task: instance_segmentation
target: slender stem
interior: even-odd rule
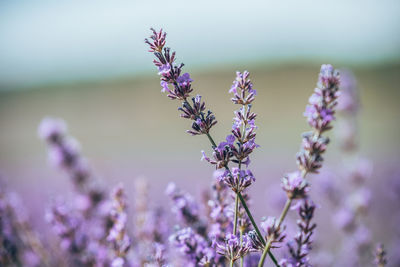
[[[234,220],[234,224],[233,233],[236,237],[237,231],[238,214],[239,200],[238,194],[234,194],[236,195],[235,198],[235,207]]]
[[[240,227],[239,231],[240,233],[240,244],[242,247],[243,239],[243,229],[244,231],[243,227]],[[243,267],[244,265],[244,258],[245,257],[241,256],[240,261],[240,267]]]
[[[288,198],[286,202],[282,212],[280,216],[278,221],[277,228],[279,228],[284,220],[288,212],[293,201],[293,198]],[[273,240],[274,239],[270,238],[265,246],[264,250],[259,262],[258,267],[262,267],[264,264],[265,259],[266,255],[269,250]],[[307,173],[307,171],[303,170],[301,174],[302,178],[304,179]]]
[[[218,146],[216,144],[215,142],[209,133],[206,134],[208,138],[211,143],[213,148]]]
[[[288,198],[285,205],[283,210],[278,221],[277,228],[279,228],[280,227],[290,208],[291,204],[293,200],[292,198]],[[273,238],[270,238],[265,246],[264,250],[259,262],[258,267],[262,267],[264,264],[265,259],[268,252],[272,244],[273,240]]]

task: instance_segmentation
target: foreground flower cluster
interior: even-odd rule
[[[30,226],[17,197],[2,187],[0,191],[0,266],[11,266],[145,266],[265,266],[269,257],[269,265],[287,267],[313,266],[311,252],[317,225],[314,218],[318,207],[310,197],[311,185],[306,175],[319,173],[329,141],[326,132],[331,129],[338,103],[340,83],[339,73],[330,65],[321,65],[316,87],[309,100],[304,113],[311,130],[302,134],[300,149],[296,156],[297,170],[284,174],[281,180],[281,188],[287,197],[279,217],[266,216],[260,221],[255,220],[251,211],[251,196],[247,191],[257,181],[251,169],[251,158],[255,149],[260,147],[256,142],[257,129],[256,122],[257,114],[252,111],[257,94],[248,71],[237,72],[231,88],[227,90],[236,109],[232,121],[232,126],[224,141],[216,142],[210,133],[217,122],[215,116],[206,106],[200,95],[193,95],[193,80],[189,74],[183,72],[183,64],[176,63],[176,53],[166,46],[166,32],[153,30],[150,38],[145,40],[155,57],[154,62],[160,76],[161,91],[166,93],[169,98],[180,102],[179,112],[181,117],[190,120],[191,125],[187,132],[192,136],[205,135],[210,142],[210,149],[201,151],[201,159],[216,168],[211,188],[200,203],[192,196],[171,182],[166,189],[166,196],[170,199],[174,221],[170,221],[164,208],[154,208],[148,195],[148,183],[140,178],[135,182],[134,203],[129,203],[124,185],[119,184],[110,190],[100,185],[84,156],[77,141],[68,134],[66,123],[62,119],[44,118],[39,127],[39,137],[47,144],[50,163],[70,178],[75,190],[72,202],[62,197],[51,204],[45,216],[54,234],[56,247],[51,249],[57,253],[49,253],[50,244],[35,234]],[[344,231],[355,233],[355,218],[363,211],[346,209],[343,213],[351,213],[342,224]],[[384,246],[379,244],[375,252],[377,266],[385,266],[387,262]],[[291,210],[295,212],[298,219],[296,223],[285,220]],[[354,106],[349,99],[346,108],[339,106],[341,110],[354,111]],[[290,227],[296,229],[296,234],[288,231]]]

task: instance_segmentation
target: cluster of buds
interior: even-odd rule
[[[231,172],[227,169],[222,175],[218,177],[219,181],[224,183],[229,187],[236,193],[237,193],[241,192],[252,184],[255,180],[255,178],[250,170],[243,170],[236,167],[233,167]]]
[[[240,239],[236,236],[232,234],[228,234],[225,239],[225,240],[224,244],[222,244],[216,243],[216,252],[220,255],[225,256],[229,261],[233,261],[233,262],[240,258],[245,256],[251,249],[252,248],[250,239],[248,239],[246,235],[243,238],[242,242],[240,242]]]
[[[87,236],[80,232],[80,226],[81,222],[80,219],[74,216],[71,216],[71,211],[65,204],[59,203],[53,206],[46,214],[46,220],[52,225],[53,229],[58,236],[61,240],[60,244],[62,249],[68,251],[72,254],[79,253],[82,251],[84,251],[87,245]]]
[[[194,200],[192,196],[187,193],[181,191],[174,183],[170,183],[167,187],[166,192],[167,196],[171,198],[174,204],[172,210],[178,217],[179,220],[185,225],[189,225],[194,227],[199,231],[203,232],[205,228],[199,217],[199,208],[197,204]]]
[[[192,129],[187,131],[189,134],[194,135],[208,134],[210,130],[217,122],[211,111],[205,112],[205,104],[201,102],[201,97],[197,96],[192,99],[193,103],[193,108],[187,99],[193,90],[192,85],[193,81],[188,73],[182,73],[183,64],[176,65],[175,60],[175,52],[171,53],[170,48],[164,47],[166,42],[165,40],[166,34],[161,30],[158,32],[153,29],[151,29],[153,33],[150,37],[150,39],[144,39],[150,48],[149,52],[155,53],[156,58],[153,62],[158,69],[158,73],[161,77],[161,82],[162,92],[167,92],[170,99],[177,99],[183,101],[179,110],[182,111],[181,117],[193,120]]]
[[[207,201],[207,205],[209,210],[209,216],[211,220],[211,224],[208,232],[210,237],[213,239],[220,240],[224,237],[226,233],[231,227],[231,223],[232,211],[230,205],[230,195],[226,185],[218,182],[214,180],[212,188],[212,197]],[[215,176],[220,176],[222,171],[223,170],[215,171]]]
[[[322,166],[323,158],[321,154],[325,152],[328,142],[329,144],[329,140],[327,137],[319,136],[312,132],[303,133],[302,140],[301,150],[297,154],[297,163],[300,169],[300,170],[312,173],[318,173],[318,171]]]
[[[170,242],[177,248],[178,248],[181,253],[185,255],[188,261],[196,266],[200,266],[210,264],[214,262],[215,253],[214,253],[213,249],[209,246],[207,241],[203,237],[198,234],[194,232],[192,228],[188,227],[177,231],[176,233],[170,236]]]
[[[111,228],[107,237],[107,241],[112,243],[115,256],[113,262],[117,265],[119,265],[115,263],[122,263],[121,267],[125,261],[125,257],[131,245],[130,239],[127,233],[127,222],[126,203],[125,194],[122,185],[118,185],[112,192],[112,207],[110,211],[110,216],[112,219],[113,224]]]
[[[282,180],[282,187],[286,193],[289,199],[301,199],[306,197],[309,190],[309,186],[307,181],[304,179],[299,171],[296,171],[285,175]]]
[[[51,118],[44,118],[39,126],[38,133],[39,137],[45,141],[48,145],[49,151],[49,160],[56,166],[67,172],[71,177],[74,185],[78,191],[82,194],[81,198],[87,198],[89,204],[85,206],[87,210],[89,210],[101,202],[104,198],[103,192],[99,189],[94,187],[89,184],[90,172],[86,159],[81,155],[79,143],[73,138],[67,135],[67,127],[64,121],[60,119]]]
[[[283,242],[286,236],[284,232],[285,228],[286,227],[281,227],[275,217],[269,217],[265,219],[260,224],[261,228],[265,234],[265,239],[272,244],[270,248],[279,248],[279,243]]]
[[[318,82],[313,94],[309,99],[309,106],[308,104],[303,115],[307,117],[309,125],[315,129],[320,133],[325,131],[331,129],[330,121],[334,120],[334,108],[337,104],[337,99],[339,95],[339,74],[331,65],[327,64],[321,66]]]
[[[245,161],[249,164],[249,156],[258,145],[255,142],[256,131],[257,127],[255,123],[256,114],[251,111],[251,104],[254,100],[257,91],[253,89],[253,85],[249,78],[249,72],[245,71],[243,73],[237,72],[237,76],[232,87],[229,91],[230,93],[234,93],[234,98],[231,100],[236,104],[243,105],[240,109],[234,112],[235,116],[233,120],[232,132],[233,136],[236,140],[237,148],[234,144],[234,139],[232,142],[231,148],[236,159],[234,162],[239,163]]]
[[[311,249],[312,242],[311,238],[313,234],[314,229],[316,228],[316,224],[311,222],[314,216],[315,204],[310,200],[306,199],[303,202],[298,211],[300,219],[297,222],[298,227],[299,231],[293,241],[289,242],[287,244],[291,258],[285,262],[291,262],[295,266],[308,266],[309,262],[308,255]]]
[[[233,143],[235,139],[232,135],[230,135],[226,138],[226,142],[222,142],[217,146],[213,148],[213,159],[208,158],[203,150],[202,152],[201,150],[202,156],[202,160],[205,160],[212,164],[216,166],[216,169],[220,169],[226,167],[228,163],[233,155],[232,149]]]
[[[250,80],[249,77],[249,72],[247,71],[242,72],[244,73],[238,72],[236,74],[236,78],[229,92],[234,94],[234,96],[231,100],[236,104],[246,105],[251,104],[254,100],[255,96],[257,92],[253,89],[253,85]]]
[[[60,119],[50,118],[43,118],[38,130],[39,137],[45,141],[49,146],[49,160],[55,165],[64,169],[70,173],[76,186],[80,189],[86,183],[89,176],[89,171],[85,159],[81,157],[79,143],[74,138],[67,136],[67,127],[64,121]]]

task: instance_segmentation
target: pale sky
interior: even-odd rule
[[[86,1],[80,0],[58,1],[41,0],[31,1],[1,0],[0,5],[0,88],[5,89],[15,87],[67,81],[100,79],[139,75],[153,68],[151,58],[143,41],[149,34],[149,27],[163,27],[168,33],[168,45],[177,51],[179,60],[198,68],[238,62],[269,62],[308,60],[346,64],[366,64],[400,60],[400,0],[360,0],[312,1],[308,0],[262,1],[237,1],[227,0],[177,1],[133,1],[106,0]]]

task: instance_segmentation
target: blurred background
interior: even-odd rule
[[[0,4],[0,173],[11,188],[21,194],[37,225],[42,225],[44,210],[49,200],[71,189],[68,178],[47,164],[46,146],[37,136],[37,127],[43,117],[48,116],[64,118],[68,124],[70,133],[80,141],[84,153],[103,185],[110,186],[122,181],[126,185],[128,194],[135,178],[142,176],[149,180],[155,203],[165,203],[164,189],[169,181],[174,181],[187,191],[199,196],[202,188],[208,189],[214,168],[200,161],[202,149],[211,154],[207,138],[200,136],[192,137],[184,132],[191,126],[188,121],[179,118],[178,102],[170,100],[160,92],[159,78],[143,40],[150,35],[149,27],[167,30],[167,45],[177,52],[177,62],[185,62],[184,71],[191,73],[195,92],[201,95],[219,120],[212,133],[216,140],[221,140],[229,133],[235,108],[230,99],[229,90],[237,70],[248,70],[258,94],[254,107],[257,117],[259,149],[253,154],[252,165],[257,181],[252,193],[257,219],[274,209],[269,201],[271,192],[280,191],[279,182],[284,173],[295,170],[295,154],[298,150],[302,132],[309,129],[302,113],[316,83],[320,65],[326,63],[352,70],[358,82],[362,106],[358,118],[360,155],[370,160],[374,167],[368,185],[374,190],[371,217],[387,223],[399,218],[389,211],[400,208],[388,192],[393,188],[392,182],[399,180],[400,134],[399,116],[400,112],[400,2],[396,0],[372,1],[293,1],[140,1],[20,1],[2,0]],[[340,171],[344,163],[334,133],[326,158],[325,171]],[[391,242],[394,233],[374,223],[374,239]]]

